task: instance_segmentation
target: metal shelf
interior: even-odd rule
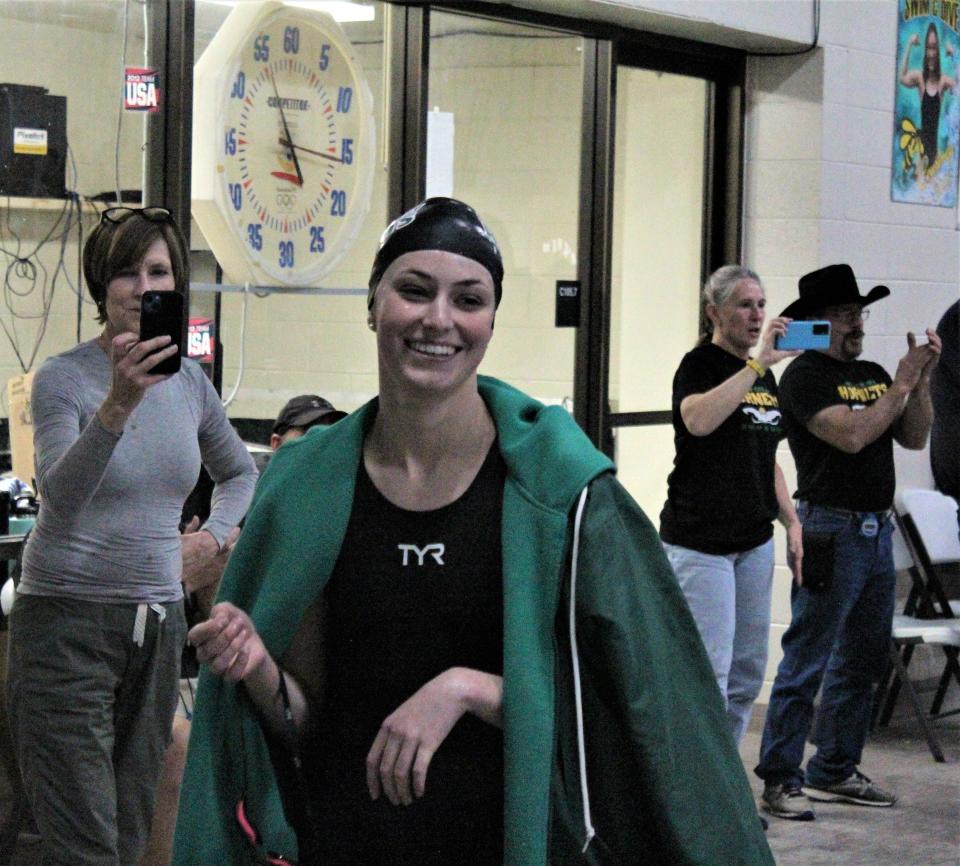
[[[0,195],[0,207],[22,211],[61,211],[70,199],[64,198],[35,198]],[[81,210],[91,213],[99,213],[103,208],[97,206],[97,203],[81,200]]]

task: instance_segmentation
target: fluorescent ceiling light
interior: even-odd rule
[[[330,14],[337,22],[348,22],[371,21],[375,20],[375,11],[373,7],[345,0],[285,0],[286,4],[290,6],[321,11]],[[218,5],[236,6],[238,0],[207,0]]]

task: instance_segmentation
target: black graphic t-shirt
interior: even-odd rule
[[[775,453],[783,433],[776,381],[770,371],[758,378],[737,409],[710,435],[697,437],[689,432],[681,417],[680,404],[686,396],[708,392],[743,368],[744,361],[712,343],[698,346],[684,356],[674,378],[672,406],[676,453],[673,470],[668,478],[668,497],[660,517],[660,534],[663,541],[711,554],[727,554],[748,550],[767,541],[773,535],[772,521],[778,513],[774,481]]]
[[[941,356],[931,376],[930,391],[934,409],[933,421],[930,434],[930,460],[936,485],[939,490],[955,498],[960,498],[960,301],[956,301],[944,314],[936,329],[942,341]]]
[[[432,678],[456,665],[502,675],[503,643],[501,521],[505,466],[495,442],[475,480],[459,500],[437,510],[413,513],[391,504],[374,486],[361,462],[351,516],[342,547],[327,589],[327,687],[317,745],[317,809],[326,864],[472,864],[491,866],[502,862],[503,810],[503,747],[501,731],[470,714],[463,715],[434,755],[427,773],[425,796],[410,806],[392,806],[385,796],[374,802],[367,792],[365,760],[382,722]]]
[[[863,410],[884,394],[892,381],[880,365],[867,361],[838,361],[819,351],[807,351],[789,364],[781,380],[782,405],[789,445],[797,466],[798,482],[797,498],[814,504],[859,511],[883,511],[892,505],[895,483],[891,428],[856,454],[845,453],[809,432],[807,424],[819,411],[834,405],[844,405],[855,411]]]

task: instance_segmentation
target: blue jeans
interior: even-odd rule
[[[772,538],[765,543],[745,552],[726,555],[714,555],[667,543],[663,545],[695,620],[727,707],[728,723],[735,742],[739,744],[748,726],[753,704],[761,688],[766,664],[769,633],[771,592],[774,552]]]
[[[895,578],[891,544],[892,522],[882,515],[878,532],[870,538],[861,531],[861,516],[845,511],[800,503],[797,510],[805,529],[835,535],[834,575],[830,588],[814,591],[792,585],[792,621],[782,640],[783,657],[774,684],[767,713],[756,774],[768,782],[825,786],[850,777],[860,762],[868,731],[873,694],[888,661],[895,592]],[[800,767],[814,712],[814,699],[823,684],[813,741],[818,749],[807,763],[806,779]]]

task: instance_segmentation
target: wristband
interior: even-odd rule
[[[751,369],[756,373],[758,378],[762,378],[766,372],[766,368],[759,362],[756,359],[748,358],[745,363]]]

